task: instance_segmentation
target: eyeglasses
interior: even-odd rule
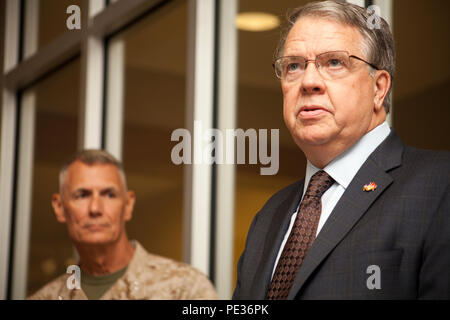
[[[317,55],[315,60],[308,60],[300,56],[289,56],[278,58],[273,65],[277,78],[284,81],[294,81],[303,75],[309,62],[314,62],[318,70],[324,79],[333,80],[346,77],[354,71],[356,66],[350,58],[353,58],[365,62],[373,68],[379,71],[379,68],[359,57],[350,54],[346,51],[330,51],[332,52],[327,52]]]

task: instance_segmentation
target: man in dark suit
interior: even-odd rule
[[[295,142],[308,159],[305,179],[288,186],[274,195],[256,215],[250,227],[245,247],[238,264],[238,277],[233,299],[450,299],[450,198],[449,194],[450,153],[419,150],[404,146],[399,138],[385,121],[390,105],[390,91],[395,68],[394,60],[395,54],[394,41],[388,25],[384,20],[374,28],[369,23],[365,9],[351,4],[326,1],[307,5],[294,11],[291,16],[289,29],[281,40],[274,65],[276,74],[280,80],[284,97],[283,113],[285,122]]]

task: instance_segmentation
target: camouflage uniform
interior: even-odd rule
[[[209,279],[199,271],[189,265],[156,255],[148,253],[136,240],[133,243],[136,249],[132,259],[125,273],[100,299],[105,300],[146,300],[150,299],[155,300],[187,300],[200,299],[205,300],[218,299],[217,294]],[[42,288],[27,299],[36,300],[86,300],[87,298],[82,289],[68,289],[66,283],[70,274],[64,274]]]

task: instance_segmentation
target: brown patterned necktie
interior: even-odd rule
[[[321,197],[335,181],[325,171],[320,170],[311,177],[308,187],[298,210],[298,213],[288,239],[285,245],[279,260],[268,291],[267,299],[274,300],[281,300],[286,299],[291,288],[296,275],[305,257],[315,238],[316,233],[321,212]]]

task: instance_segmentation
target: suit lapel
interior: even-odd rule
[[[373,203],[393,181],[391,176],[385,172],[399,165],[400,165],[403,146],[397,135],[392,131],[388,137],[372,154],[366,161],[354,178],[330,215],[307,254],[297,275],[289,295],[287,299],[294,299],[307,279],[318,266],[336,246],[347,234]],[[363,191],[363,186],[372,181],[376,183],[377,187],[374,191],[368,192]]]
[[[264,248],[260,259],[256,259],[255,261],[261,261],[257,267],[251,291],[254,295],[254,299],[265,299],[266,294],[271,280],[272,272],[277,255],[285,234],[288,228],[291,217],[299,203],[303,192],[304,179],[297,183],[297,185],[276,210],[276,212],[271,219],[269,228],[266,236],[263,240]]]

